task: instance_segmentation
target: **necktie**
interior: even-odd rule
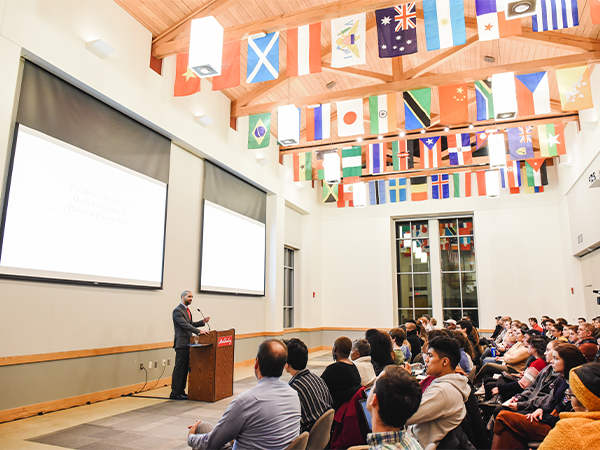
[[[186,307],[190,321],[190,323],[192,319],[191,317],[191,313],[189,309],[189,308]]]

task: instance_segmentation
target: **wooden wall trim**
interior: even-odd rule
[[[249,360],[240,361],[235,363],[234,365],[234,369],[242,368],[250,366],[254,364],[255,360],[256,359],[247,359]],[[308,349],[308,352],[311,353],[323,350],[330,350],[333,348],[330,346],[320,346]]]

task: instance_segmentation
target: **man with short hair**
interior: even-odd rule
[[[297,338],[284,341],[287,347],[288,354],[285,369],[293,378],[288,382],[291,388],[297,391],[301,407],[301,412],[300,433],[311,430],[316,421],[328,410],[333,408],[333,400],[326,384],[320,377],[314,374],[307,368],[308,356],[308,349],[304,342]]]
[[[582,323],[586,323],[586,319],[583,317],[579,317],[578,320],[578,324],[581,325]]]
[[[401,366],[386,366],[377,379],[367,399],[367,409],[371,413],[372,431],[367,437],[367,441],[370,450],[423,450],[418,441],[405,430],[405,425],[408,419],[418,410],[422,396],[420,384]]]
[[[551,327],[556,323],[553,319],[550,318],[543,322],[544,324],[544,328],[543,335],[549,337],[551,340],[552,336],[551,331]]]
[[[444,325],[446,330],[451,331],[456,330],[457,326],[457,322],[453,319],[449,319],[444,321]]]
[[[539,325],[537,319],[534,317],[530,317],[529,319],[529,323],[531,328],[537,330],[541,333],[542,333],[543,329]]]
[[[352,342],[352,348],[350,358],[359,371],[361,382],[361,386],[368,388],[372,387],[376,377],[370,354],[370,343],[365,339],[358,339]]]
[[[594,362],[595,357],[598,350],[598,346],[593,336],[594,328],[592,324],[585,322],[579,325],[577,335],[578,333],[579,340],[576,345],[586,358],[588,362]]]
[[[254,368],[258,383],[255,387],[241,394],[231,402],[216,426],[198,421],[190,427],[187,444],[195,450],[220,449],[234,439],[233,450],[253,449],[278,450],[286,448],[300,433],[301,407],[297,392],[280,378],[287,360],[287,348],[280,339],[266,339],[259,346]]]
[[[411,320],[406,322],[407,341],[409,342],[412,356],[411,357],[411,363],[415,357],[421,353],[421,342],[419,338],[418,333],[417,327],[415,322]]]

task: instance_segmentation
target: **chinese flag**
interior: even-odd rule
[[[200,91],[201,87],[201,80],[188,66],[189,53],[185,53],[183,54],[178,54],[176,64],[176,72],[174,88],[174,96],[179,97],[184,96],[188,96]]]
[[[213,81],[212,90],[215,91],[235,87],[240,84],[240,40],[234,41],[225,43],[223,47],[221,75],[213,77],[212,83]]]
[[[468,111],[467,88],[467,83],[463,83],[447,86],[441,86],[438,88],[440,109],[440,123],[445,125],[452,124],[460,124],[468,122]]]
[[[594,24],[600,24],[600,0],[590,0],[589,3],[590,12],[593,25]]]

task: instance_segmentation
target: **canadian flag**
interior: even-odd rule
[[[299,76],[321,72],[321,48],[320,44],[321,34],[321,22],[287,30],[287,76]]]

